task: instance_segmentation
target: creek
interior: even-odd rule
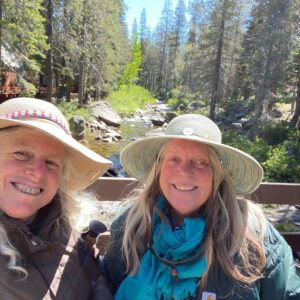
[[[145,136],[146,132],[154,128],[155,127],[147,123],[129,120],[125,119],[122,123],[119,129],[121,132],[122,140],[110,143],[106,143],[101,141],[95,140],[95,136],[91,133],[88,133],[85,138],[86,143],[87,142],[86,146],[88,147],[102,156],[109,159],[114,155],[118,154],[126,145],[132,141]]]
[[[158,102],[155,106],[155,110],[144,111],[143,116],[143,121],[141,121],[139,117],[125,118],[121,124],[119,129],[121,133],[122,140],[110,143],[106,143],[101,141],[95,140],[95,136],[91,133],[88,133],[85,138],[86,146],[100,155],[113,161],[115,167],[120,169],[119,162],[119,154],[122,149],[128,144],[133,141],[140,138],[145,137],[150,130],[152,134],[155,134],[155,131],[159,132],[161,128],[153,125],[150,119],[153,114],[157,113],[157,111],[162,112],[171,111],[167,104],[162,102]]]

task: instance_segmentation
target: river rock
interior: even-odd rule
[[[189,111],[193,111],[199,108],[201,108],[201,104],[199,102],[195,101],[190,103],[187,105],[187,110]]]
[[[152,121],[153,125],[160,126],[162,126],[166,121],[167,120],[160,115],[153,115],[151,118],[151,123]]]
[[[282,116],[282,112],[276,107],[270,112],[270,116],[273,118],[281,118]]]
[[[74,115],[69,121],[70,127],[70,128],[73,137],[77,140],[83,140],[84,138],[85,132],[85,119],[81,116]]]
[[[173,119],[178,116],[177,113],[173,112],[166,112],[166,118],[169,123],[172,119]]]
[[[112,105],[105,101],[96,101],[91,105],[92,111],[92,115],[98,120],[100,120],[110,126],[119,127],[121,123],[122,119],[112,106]]]
[[[232,127],[238,130],[242,130],[243,128],[241,123],[239,123],[235,122],[237,123],[232,123]]]
[[[102,138],[112,138],[112,140],[117,141],[122,139],[122,138],[121,134],[117,132],[111,131],[112,132],[107,132],[107,134]]]

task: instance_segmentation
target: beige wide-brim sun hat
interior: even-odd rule
[[[14,98],[6,101],[0,105],[0,130],[3,128],[18,125],[28,127],[41,132],[52,137],[61,143],[67,150],[67,155],[72,167],[71,173],[66,183],[68,189],[76,192],[84,189],[94,182],[96,180],[112,165],[111,161],[104,158],[81,144],[72,137],[70,132],[68,123],[64,116],[56,106],[46,101],[33,98],[24,98]]]
[[[221,137],[221,133],[217,125],[208,118],[200,115],[192,114],[187,114],[176,117],[172,120],[167,127],[163,135],[159,136],[150,137],[135,141],[127,145],[122,151],[120,157],[121,165],[128,174],[142,182],[145,182],[162,147],[171,139],[182,139],[192,141],[200,142],[208,145],[214,149],[224,169],[231,177],[235,185],[237,195],[244,195],[249,194],[256,190],[260,184],[263,176],[263,170],[259,163],[251,156],[244,152],[232,147],[222,144]]]

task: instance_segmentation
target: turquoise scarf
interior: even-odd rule
[[[157,260],[153,254],[148,250],[142,258],[139,270],[134,276],[127,276],[118,289],[115,296],[115,300],[127,300],[125,299],[136,300],[140,299],[147,300],[159,300],[163,294],[164,299],[170,299],[171,294],[174,300],[181,300],[185,299],[189,296],[195,296],[196,291],[200,278],[206,269],[206,261],[204,256],[193,262],[177,265],[176,268],[178,278],[172,277],[170,267]],[[153,234],[153,250],[162,258],[172,261],[182,260],[193,256],[200,251],[198,247],[204,236],[205,223],[203,219],[199,218],[192,219],[188,218],[185,219],[181,229],[174,231],[168,222],[161,223],[156,213],[154,219],[155,228]],[[163,197],[159,197],[157,201],[158,208],[162,210],[167,206],[167,202]]]

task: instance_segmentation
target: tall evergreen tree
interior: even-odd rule
[[[295,106],[293,118],[291,120],[291,125],[294,127],[300,127],[300,37],[299,39],[298,46],[295,51],[293,57],[293,70],[292,70],[294,74],[293,78],[296,79],[296,94],[294,104],[295,102]]]
[[[170,67],[169,62],[170,38],[172,30],[173,24],[173,15],[172,4],[170,0],[165,0],[164,5],[159,22],[155,29],[154,36],[155,43],[159,50],[159,59],[160,69],[158,70],[157,85],[157,91],[158,95],[162,98],[166,98],[167,95],[170,90],[169,83]]]
[[[147,25],[147,21],[146,10],[144,7],[140,15],[139,30],[139,37],[141,41],[141,46],[143,51],[143,44],[150,40],[150,30],[148,26]]]
[[[181,46],[182,46],[185,39],[186,27],[187,27],[186,20],[186,8],[184,0],[178,0],[177,7],[176,5],[174,16],[174,29],[173,27],[174,35],[174,45],[176,52],[175,50],[175,54]],[[175,56],[176,58],[176,53]]]
[[[266,121],[268,117],[268,111],[270,111],[277,100],[277,94],[278,88],[284,83],[286,76],[288,55],[292,44],[291,25],[289,21],[291,14],[291,1],[279,0],[267,1],[258,0],[253,7],[251,14],[251,22],[247,36],[247,40],[245,44],[247,48],[247,56],[245,59],[248,71],[248,75],[254,89],[254,93],[256,101],[256,109],[258,122],[256,129],[256,133],[259,131],[261,123]]]
[[[132,39],[134,38],[136,33],[138,33],[138,27],[136,18],[135,17],[132,25],[131,34],[131,39]]]
[[[26,0],[20,1],[6,0],[1,2],[0,6],[2,9],[0,24],[1,29],[0,48],[4,48],[9,53],[13,53],[20,63],[19,68],[20,76],[24,75],[24,71],[29,69],[34,72],[38,73],[41,68],[41,60],[44,56],[44,51],[47,47],[44,23],[45,20],[41,14],[42,9],[42,0]]]
[[[210,105],[210,117],[214,119],[217,104],[222,104],[231,89],[231,77],[238,59],[244,23],[242,21],[242,17],[245,13],[244,0],[218,0],[207,2],[195,0],[190,3],[189,10],[192,12],[187,43],[184,48],[184,66],[181,74],[183,86],[187,86],[190,92],[197,98]]]
[[[47,101],[51,102],[52,101],[53,81],[54,77],[53,70],[53,12],[54,0],[44,0],[46,22],[45,29],[46,27],[47,42],[49,46],[49,47],[46,52],[45,70],[46,80],[47,91],[46,92],[46,97]]]

